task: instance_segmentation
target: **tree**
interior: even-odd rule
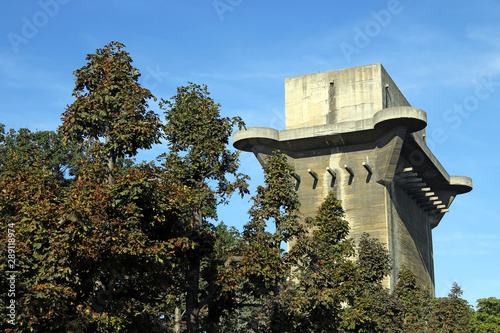
[[[500,299],[491,297],[477,300],[477,309],[471,319],[471,323],[470,328],[472,333],[489,333],[500,332]]]
[[[52,222],[58,218],[59,186],[49,171],[49,165],[39,160],[37,156],[30,156],[24,150],[9,149],[0,174],[0,218],[1,232],[0,245],[2,249],[7,249],[7,239],[11,240],[9,250],[10,261],[2,260],[0,264],[0,274],[2,279],[13,278],[11,291],[7,292],[7,287],[0,291],[1,307],[7,306],[4,301],[11,300],[15,301],[16,313],[14,320],[15,325],[11,325],[4,321],[1,327],[13,329],[18,327],[22,329],[46,327],[46,323],[54,320],[60,322],[56,329],[61,328],[66,316],[65,314],[74,292],[52,282],[68,275],[65,266],[55,258],[49,257],[53,252],[53,244],[58,242],[52,239],[56,231],[56,224]],[[59,311],[48,311],[46,304],[53,302],[60,305]],[[9,271],[18,272],[12,275]]]
[[[202,303],[199,304],[202,309],[204,302],[208,310],[205,316],[200,316],[200,327],[202,327],[208,332],[219,332],[223,326],[229,326],[223,328],[228,329],[231,325],[229,321],[223,319],[232,315],[237,310],[237,294],[238,278],[236,274],[236,270],[233,264],[242,258],[241,254],[243,243],[240,232],[234,227],[228,227],[223,223],[211,228],[215,238],[213,249],[211,253],[203,258],[201,265],[201,276],[203,281],[200,285],[200,291]]]
[[[237,327],[239,331],[302,332],[335,332],[339,331],[354,332],[370,332],[375,328],[381,331],[384,324],[390,323],[398,304],[381,286],[381,282],[390,269],[388,253],[380,243],[364,235],[360,242],[357,261],[353,261],[354,243],[347,239],[350,224],[344,219],[344,210],[332,191],[318,208],[317,216],[300,221],[299,203],[292,181],[293,168],[288,164],[286,156],[279,153],[271,154],[264,165],[265,185],[258,187],[250,213],[251,221],[244,227],[244,259],[239,264],[242,280],[237,294],[244,306],[244,311],[237,313],[241,316]],[[288,252],[282,251],[281,242],[289,242]],[[364,292],[364,288],[369,288],[369,292]],[[388,299],[390,304],[384,304]]]
[[[63,143],[63,135],[52,131],[40,131],[32,132],[26,128],[22,128],[17,131],[12,129],[5,133],[5,126],[0,123],[0,172],[8,163],[8,157],[15,151],[25,157],[28,164],[28,160],[33,160],[35,156],[41,161],[46,161],[48,169],[58,181],[65,182],[65,179],[73,174],[76,166],[76,160],[80,157],[82,153],[77,145],[71,142]]]
[[[274,332],[283,331],[286,320],[281,296],[285,289],[291,266],[281,246],[284,242],[291,242],[303,231],[299,217],[299,202],[292,181],[293,168],[288,164],[286,156],[277,152],[270,155],[263,167],[264,171],[264,186],[257,187],[257,194],[252,198],[253,204],[249,212],[251,220],[244,227],[242,256],[235,265],[236,269],[234,273],[239,281],[237,293],[238,301],[238,308],[235,312],[238,318],[227,317],[226,322],[235,323],[232,327],[233,331],[260,331],[265,330]]]
[[[272,225],[275,229],[274,233],[270,234],[270,245],[276,249],[280,249],[283,242],[287,243],[293,238],[302,233],[303,230],[299,221],[299,209],[300,205],[297,194],[291,181],[294,170],[288,163],[286,155],[276,152],[271,155],[263,166],[265,187],[258,186],[256,196],[252,198],[253,204],[249,212],[251,220],[245,227],[245,236],[254,233],[259,233],[265,230],[266,226]]]
[[[215,103],[209,95],[207,87],[189,83],[188,87],[178,87],[176,95],[169,100],[161,100],[161,106],[165,111],[166,123],[164,127],[165,137],[168,141],[169,152],[163,156],[163,165],[173,182],[190,189],[193,195],[189,209],[184,212],[184,228],[186,237],[194,241],[197,245],[190,254],[186,261],[186,278],[188,283],[185,303],[187,328],[189,332],[195,332],[199,328],[200,304],[200,277],[202,258],[214,251],[214,236],[210,229],[209,218],[216,218],[216,206],[225,202],[234,191],[238,190],[240,194],[248,193],[246,181],[248,177],[237,172],[238,166],[238,153],[228,149],[229,139],[235,126],[241,129],[245,125],[239,117],[229,118],[220,116],[220,105]],[[208,325],[214,326],[213,322]]]
[[[374,284],[380,284],[385,277],[389,275],[391,268],[391,262],[389,252],[378,240],[371,238],[368,233],[363,233],[359,241],[357,258],[356,262],[359,269],[360,278],[363,283],[367,283],[371,286]]]
[[[390,291],[382,287],[382,281],[389,273],[391,269],[391,263],[389,253],[385,246],[376,239],[370,238],[369,234],[362,233],[357,249],[356,266],[355,274],[351,277],[353,285],[352,292],[349,296],[348,306],[343,310],[342,317],[341,332],[404,332],[401,316],[402,308],[402,304],[396,295],[390,293]]]
[[[462,292],[461,288],[454,282],[448,297],[439,298],[435,299],[431,297],[428,286],[422,286],[417,283],[416,277],[409,269],[404,269],[399,272],[398,276],[399,280],[396,286],[395,294],[402,303],[401,313],[400,315],[403,321],[404,332],[470,332],[469,327],[472,311],[466,300],[461,298]]]
[[[349,224],[344,218],[344,213],[340,201],[336,199],[335,194],[330,192],[319,207],[317,214],[312,220],[306,220],[306,228],[310,231],[299,236],[296,244],[290,251],[290,255],[293,259],[294,267],[292,271],[291,285],[287,292],[287,302],[290,306],[290,311],[293,315],[294,329],[303,332],[334,332],[338,330],[342,304],[346,302],[352,291],[355,266],[348,258],[354,254],[353,243],[347,237],[349,230]]]
[[[299,221],[299,201],[291,180],[294,171],[287,161],[286,155],[277,152],[271,155],[263,166],[264,174],[264,186],[258,186],[256,195],[252,198],[253,204],[249,211],[250,222],[245,225],[243,235],[247,246],[245,250],[245,276],[251,283],[248,292],[258,297],[272,293],[277,293],[282,287],[289,268],[283,257],[282,243],[290,241],[302,231]]]
[[[433,313],[431,317],[432,318],[430,324],[433,332],[445,333],[458,332],[469,332],[469,324],[472,310],[467,301],[461,298],[463,292],[458,284],[454,283],[448,296],[444,298],[438,298],[433,301]]]
[[[114,172],[117,159],[136,155],[139,149],[149,149],[152,145],[160,142],[160,122],[155,112],[147,111],[148,105],[148,99],[155,99],[149,90],[141,87],[138,81],[140,75],[137,69],[132,66],[132,60],[128,53],[123,50],[125,46],[118,42],[111,42],[101,49],[97,49],[95,54],[89,54],[86,58],[87,64],[74,72],[76,79],[73,94],[76,99],[64,112],[59,130],[64,136],[65,141],[74,141],[80,143],[90,140],[90,144],[102,149],[107,163],[108,183],[112,183],[114,178]]]
[[[185,251],[195,245],[177,233],[179,214],[189,206],[190,192],[166,180],[161,168],[150,165],[134,166],[117,176],[112,186],[106,185],[107,173],[100,157],[88,154],[79,162],[75,181],[63,188],[43,162],[14,150],[0,175],[0,222],[2,226],[2,248],[7,239],[7,228],[15,230],[16,269],[16,301],[18,310],[17,325],[39,331],[110,332],[164,329],[174,308],[173,297],[184,282],[178,268],[182,265]],[[2,261],[2,278],[6,278],[7,262]],[[2,290],[2,301],[8,298]],[[23,163],[28,157],[31,163]]]
[[[115,173],[114,166],[120,157],[131,156],[141,148],[147,148],[158,140],[161,133],[159,120],[153,113],[145,111],[150,93],[137,85],[138,72],[130,65],[131,60],[118,43],[112,43],[87,58],[90,63],[78,72],[75,93],[77,99],[64,113],[60,134],[43,133],[39,136],[27,130],[6,134],[2,125],[0,136],[0,147],[6,154],[1,156],[0,189],[0,222],[2,226],[2,246],[6,241],[7,226],[12,226],[16,232],[16,254],[20,260],[17,266],[19,282],[16,303],[23,309],[18,318],[20,326],[36,331],[79,331],[90,332],[129,331],[166,329],[176,304],[176,299],[185,281],[182,268],[188,250],[196,246],[183,232],[181,223],[195,196],[190,189],[182,186],[172,179],[164,167],[158,167],[152,164],[135,165]],[[72,154],[68,157],[74,164],[75,179],[64,186],[56,179],[60,173],[52,171],[59,165],[57,151],[62,135],[68,149],[75,142],[80,143],[82,153],[77,160]],[[2,261],[2,274],[5,279],[6,263]]]
[[[405,330],[409,332],[420,332],[429,330],[429,323],[432,313],[432,298],[427,286],[422,286],[418,284],[416,276],[408,269],[405,268],[398,272],[398,282],[395,288],[395,293],[402,303],[402,312],[401,314]]]

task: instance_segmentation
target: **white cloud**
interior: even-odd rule
[[[466,36],[470,39],[480,41],[490,45],[491,46],[498,48],[500,47],[500,36],[498,35],[499,27],[495,26],[487,25],[489,26],[468,25],[466,28]]]

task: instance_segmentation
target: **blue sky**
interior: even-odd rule
[[[223,116],[241,116],[248,126],[262,126],[284,129],[284,79],[293,76],[381,62],[411,104],[426,111],[428,117],[427,138],[433,152],[450,174],[470,176],[474,183],[474,190],[457,198],[433,234],[435,267],[436,296],[446,296],[453,281],[464,288],[464,297],[474,306],[476,299],[493,296],[500,299],[500,217],[498,196],[500,161],[496,137],[500,131],[500,2],[493,0],[464,1],[394,0],[381,1],[213,0],[84,1],[70,0],[41,0],[37,1],[1,1],[0,6],[0,121],[10,128],[28,127],[32,130],[55,130],[66,105],[73,101],[74,77],[72,72],[85,64],[85,56],[111,41],[119,41],[125,44],[142,76],[141,83],[159,98],[169,98],[175,94],[175,89],[188,81],[207,84],[213,98],[221,104]],[[241,200],[235,197],[231,204],[223,208],[220,215],[225,223],[240,228],[247,221],[248,197]],[[250,153],[243,153],[241,171],[252,176],[252,190],[262,181],[261,167]],[[166,149],[159,146],[151,151],[141,153],[139,159],[152,160]],[[152,109],[159,110],[152,102]]]

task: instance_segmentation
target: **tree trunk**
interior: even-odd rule
[[[112,156],[110,157],[108,157],[108,184],[111,185],[113,184],[114,180],[114,171],[116,163],[116,158]]]
[[[179,305],[178,304],[175,308],[174,318],[175,322],[174,332],[177,333],[181,333],[181,326],[182,316],[181,309]]]
[[[213,296],[214,292],[215,291],[211,290],[211,295],[209,295],[210,299],[209,299],[207,304],[208,306],[208,312],[207,325],[206,332],[209,333],[218,333],[219,329],[220,318],[222,314],[220,308],[219,304],[215,301]],[[213,284],[210,289],[214,288]]]
[[[198,324],[199,304],[198,300],[199,292],[199,283],[201,263],[201,259],[199,255],[195,254],[192,259],[192,260],[188,274],[188,289],[186,297],[186,314],[187,326],[188,332],[198,332]],[[203,225],[202,214],[201,208],[193,211],[193,221],[194,219],[193,228],[195,231],[201,229]]]
[[[111,185],[113,184],[114,180],[114,171],[116,164],[116,155],[114,152],[110,152],[108,155],[107,159],[108,165],[107,164],[108,172],[108,184]],[[106,144],[109,143],[110,139],[109,134],[106,134]]]

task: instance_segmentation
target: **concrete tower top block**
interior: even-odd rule
[[[289,78],[285,79],[285,97],[286,129],[290,129],[348,122],[371,121],[376,111],[386,108],[400,106],[411,106],[380,63],[351,68],[304,75]]]

